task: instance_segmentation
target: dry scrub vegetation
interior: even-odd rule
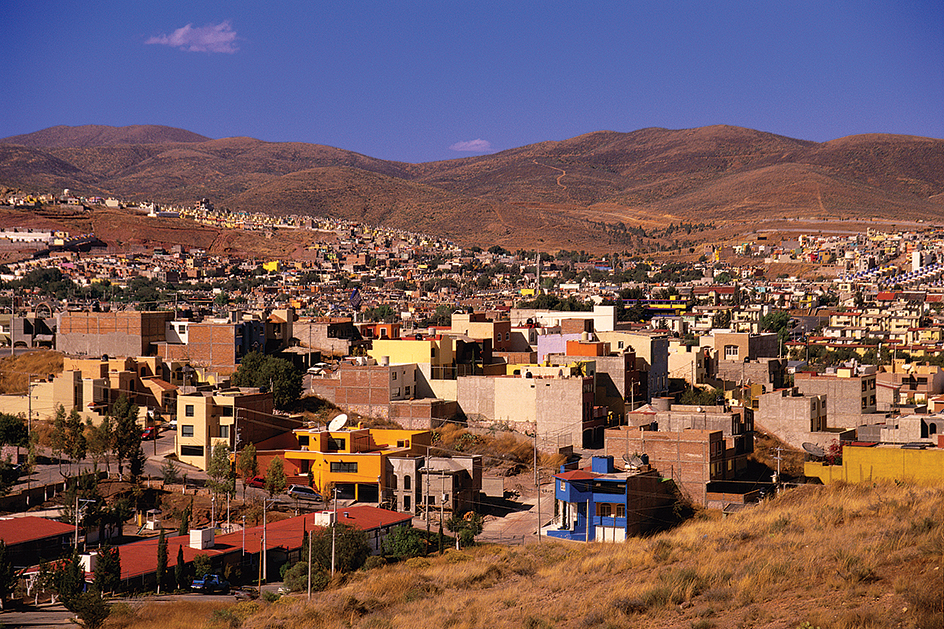
[[[502,627],[557,628],[675,627],[679,628],[744,627],[796,628],[802,625],[830,629],[870,627],[944,627],[944,490],[891,485],[841,485],[802,488],[725,520],[696,519],[672,531],[619,544],[580,545],[549,542],[516,548],[482,546],[427,559],[419,558],[353,574],[307,602],[304,596],[289,596],[270,604],[258,601],[195,611],[187,622],[165,618],[161,629],[182,627],[311,628],[357,627],[383,629],[429,627]],[[151,627],[145,620],[150,604],[140,609],[141,623],[126,615],[108,622],[114,627]]]
[[[0,394],[18,394],[26,396],[28,376],[32,373],[34,382],[38,376],[45,377],[51,374],[61,373],[63,369],[63,357],[61,353],[49,350],[39,350],[11,357],[8,355],[0,359]]]

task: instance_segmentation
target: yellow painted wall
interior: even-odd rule
[[[908,450],[897,447],[865,447],[845,446],[843,450],[843,464],[839,466],[831,466],[817,462],[806,462],[804,467],[805,476],[820,478],[824,484],[836,481],[855,482],[867,482],[873,480],[905,480],[921,484],[936,485],[944,485],[944,448],[929,448],[925,450]]]
[[[407,364],[414,363],[418,364],[449,365],[453,363],[454,357],[453,342],[448,336],[439,340],[433,339],[416,340],[402,339],[375,339],[372,344],[372,348],[367,354],[379,362],[381,357],[388,356],[391,364]],[[436,356],[431,358],[431,351],[434,347],[436,351]]]
[[[367,430],[337,431],[329,433],[317,431],[296,430],[297,435],[309,433],[311,448],[319,447],[319,438],[327,442],[327,435],[345,440],[345,451],[329,452],[292,450],[285,452],[285,458],[297,462],[308,461],[313,487],[319,492],[329,484],[345,484],[356,483],[377,484],[382,491],[385,486],[386,457],[425,454],[432,437],[432,432],[400,429],[371,429]],[[331,472],[331,462],[357,463],[357,472]],[[404,442],[403,446],[397,446],[398,442]]]

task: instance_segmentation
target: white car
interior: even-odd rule
[[[286,491],[287,494],[297,499],[310,500],[321,500],[320,495],[312,488],[302,485],[292,484]]]

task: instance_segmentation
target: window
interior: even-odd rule
[[[194,425],[181,425],[181,437],[194,437]]]
[[[624,341],[618,341],[617,347],[619,348],[617,349],[623,349],[624,347]]]
[[[615,516],[619,518],[621,518],[626,517],[625,510],[625,505],[623,504],[616,504]]]
[[[431,347],[430,354],[431,358],[435,358],[436,356],[436,349],[435,347]]]
[[[181,445],[181,456],[196,457],[200,457],[204,456],[204,450],[203,446],[195,446]]]
[[[507,341],[511,340],[510,339],[510,332],[506,332],[505,339]]]
[[[411,395],[411,388],[410,386],[406,386],[404,389],[406,397]]]
[[[392,380],[397,380],[397,372],[395,371],[394,371],[390,373],[392,373]]]
[[[737,359],[739,355],[739,347],[736,345],[724,345],[724,356],[726,360]]]
[[[186,404],[188,405],[185,405],[185,416],[188,417],[194,417],[194,405],[190,404]]]
[[[408,512],[411,508],[411,496],[407,495],[403,497],[403,510]]]
[[[597,515],[603,517],[612,517],[612,505],[609,503],[597,503]]]
[[[337,451],[344,450],[346,446],[346,440],[343,438],[328,437],[328,451]]]
[[[404,490],[411,490],[412,478],[411,476],[405,476],[404,479]]]
[[[309,446],[309,436],[307,435],[299,435],[298,440],[299,446],[305,446],[305,447]]]
[[[330,473],[357,473],[357,462],[343,462],[335,461],[330,463]]]
[[[222,438],[230,438],[230,425],[220,425],[219,430],[220,434],[218,435]]]

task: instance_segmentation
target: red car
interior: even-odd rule
[[[246,486],[257,488],[265,488],[265,476],[255,476],[245,482]]]
[[[155,426],[156,427],[149,427],[144,430],[142,434],[142,440],[148,440],[155,439],[159,434],[159,428]]]

